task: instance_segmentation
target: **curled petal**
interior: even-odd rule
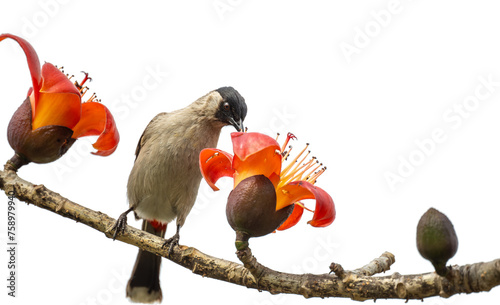
[[[308,225],[309,224],[314,227],[324,227],[328,226],[335,220],[336,214],[335,206],[333,200],[329,194],[321,188],[312,186],[314,188],[312,191],[315,195],[316,200],[316,204],[312,220],[308,221]]]
[[[277,190],[277,203],[276,208],[277,210],[287,206],[300,200],[309,199],[316,199],[316,204],[313,217],[314,218],[307,223],[315,227],[324,227],[329,225],[334,221],[336,214],[335,208],[333,200],[329,194],[321,188],[317,187],[310,183],[305,181],[294,181],[282,187]]]
[[[277,230],[280,231],[288,229],[296,225],[301,218],[304,210],[304,207],[299,204],[294,204],[294,207],[292,212],[288,218],[286,220]]]
[[[233,167],[236,172],[234,176],[235,182],[235,186],[243,180],[249,177],[257,175],[263,175],[269,178],[276,187],[279,180],[282,162],[282,157],[279,144],[272,138],[266,135],[258,133],[242,133],[240,132],[231,134],[235,156],[233,162]]]
[[[80,96],[80,91],[62,71],[50,63],[46,62],[42,67],[42,85],[39,92],[46,93],[63,93],[74,94]]]
[[[107,156],[113,153],[116,149],[118,145],[120,138],[114,119],[111,113],[107,108],[103,106],[106,112],[106,123],[104,131],[99,136],[97,141],[93,145],[94,148],[97,149],[97,152],[92,152],[92,154],[102,156]]]
[[[88,136],[93,136],[100,135],[104,131],[106,122],[106,114],[105,110],[106,108],[104,105],[97,102],[88,102],[82,104],[81,118],[77,124],[73,129],[73,138],[78,138]]]
[[[56,67],[49,63],[45,63],[42,68],[42,86],[41,86],[38,99],[33,95],[37,92],[34,90],[30,99],[33,112],[33,130],[43,126],[53,125],[64,126],[71,129],[77,124],[80,119],[81,111],[81,96],[79,91],[73,83]]]
[[[26,55],[29,69],[30,71],[32,82],[33,90],[35,93],[35,99],[38,99],[38,93],[40,88],[41,78],[41,68],[38,56],[31,44],[24,39],[20,37],[10,34],[2,34],[0,37],[0,42],[6,38],[10,38],[16,41],[21,47]]]
[[[99,136],[97,140],[92,146],[98,151],[93,153],[94,155],[107,156],[113,153],[116,149],[119,142],[119,136],[114,119],[111,113],[103,104],[96,102],[86,102],[81,105],[82,108],[81,119],[73,129],[73,137],[74,139],[87,136]]]
[[[233,150],[235,154],[240,160],[245,161],[249,157],[265,149],[270,148],[276,151],[280,151],[280,146],[276,140],[266,135],[260,133],[250,132],[245,133],[241,132],[235,132],[231,134],[233,146]]]
[[[200,169],[203,176],[212,189],[216,191],[220,189],[215,186],[215,184],[218,180],[223,177],[233,177],[235,172],[232,166],[232,162],[233,156],[230,154],[221,150],[212,148],[203,149],[200,153],[199,160]]]

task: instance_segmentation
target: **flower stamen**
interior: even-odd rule
[[[83,97],[89,89],[86,85],[85,87],[83,87],[80,91],[81,96]]]
[[[286,161],[288,159],[288,155],[289,156],[292,149],[292,148],[291,144],[288,148],[290,149],[288,151],[284,151],[281,153],[283,158],[283,161]]]
[[[314,214],[314,210],[312,210],[306,207],[302,202],[298,201],[298,202],[293,203],[296,204],[300,206],[306,210],[310,212],[313,212]]]
[[[318,171],[314,173],[307,179],[305,180],[313,184],[315,184],[319,176],[321,176],[326,170],[326,166],[325,166]]]
[[[301,152],[281,171],[280,180],[278,187],[281,187],[292,181],[304,180],[310,183],[314,184],[320,175],[321,176],[327,168],[314,157],[306,161],[311,151],[309,150],[305,153],[309,145],[308,142]],[[292,149],[292,145],[288,146],[289,150],[285,150],[286,146],[291,139],[297,139],[292,133],[288,133],[287,138],[281,149],[282,158],[282,162],[287,161]]]
[[[308,156],[306,155],[300,162],[296,163],[296,166],[292,169],[288,175],[282,176],[281,177],[280,181],[280,185],[283,185],[291,181],[301,180],[301,179],[306,171],[310,169],[315,164],[314,162],[316,158],[314,157],[307,162],[303,163],[305,158]],[[309,151],[308,154],[310,153]]]
[[[305,148],[298,154],[284,170],[282,170],[281,174],[284,175],[286,175],[292,168],[292,167],[296,165],[297,161],[305,151],[307,148],[309,144],[306,144]],[[306,156],[306,158],[309,153],[311,152],[309,151]],[[305,159],[304,157],[303,161]],[[302,160],[301,162],[303,162]]]
[[[313,167],[315,163],[319,163],[318,162],[316,159],[316,157],[314,157],[307,162],[308,163],[303,163],[302,166],[301,166],[296,169],[295,174],[290,180],[301,180],[305,173],[307,171],[312,167]]]
[[[97,97],[96,93],[93,93],[91,96],[86,102],[91,102],[96,101],[100,102],[101,101],[97,99]],[[85,93],[86,91],[87,93],[88,89],[86,86],[87,90],[82,94],[82,97]]]
[[[316,166],[316,167],[311,170],[310,171],[306,176],[305,174],[305,181],[309,181],[310,182],[309,180],[311,176],[315,174],[323,165],[321,162],[320,164]],[[318,161],[315,163],[319,163]]]

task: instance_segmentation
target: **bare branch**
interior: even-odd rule
[[[394,255],[387,252],[365,266],[353,271],[346,271],[338,264],[332,264],[331,268],[334,274],[292,274],[275,271],[258,263],[249,248],[237,253],[243,265],[207,255],[194,248],[185,246],[174,247],[169,257],[169,249],[161,248],[165,240],[127,225],[125,232],[116,238],[121,241],[162,256],[200,275],[251,288],[268,291],[273,294],[278,293],[297,294],[306,297],[340,297],[361,300],[386,298],[409,299],[421,299],[433,296],[448,297],[455,294],[487,291],[500,284],[500,258],[490,262],[459,266],[453,266],[447,278],[440,277],[435,272],[412,275],[401,275],[397,273],[386,276],[372,276],[375,274],[387,271],[395,261]],[[0,188],[7,193],[14,191],[18,199],[82,223],[103,233],[109,238],[113,237],[110,230],[116,220],[103,213],[86,208],[67,199],[41,185],[35,185],[22,179],[12,170],[0,171]]]

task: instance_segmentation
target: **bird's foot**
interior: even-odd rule
[[[121,214],[115,223],[111,230],[115,230],[114,234],[113,235],[113,239],[114,241],[120,232],[120,234],[124,233],[125,229],[127,225],[127,214],[132,210],[130,209],[125,212]]]
[[[180,237],[179,232],[176,232],[175,235],[165,241],[165,242],[162,246],[162,248],[164,248],[168,246],[169,250],[168,251],[169,257],[173,252],[173,248],[176,246],[178,246]]]

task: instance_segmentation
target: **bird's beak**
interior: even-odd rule
[[[237,122],[232,118],[230,118],[230,123],[237,131],[242,132],[244,131],[244,128],[242,119],[239,120],[239,122]]]

